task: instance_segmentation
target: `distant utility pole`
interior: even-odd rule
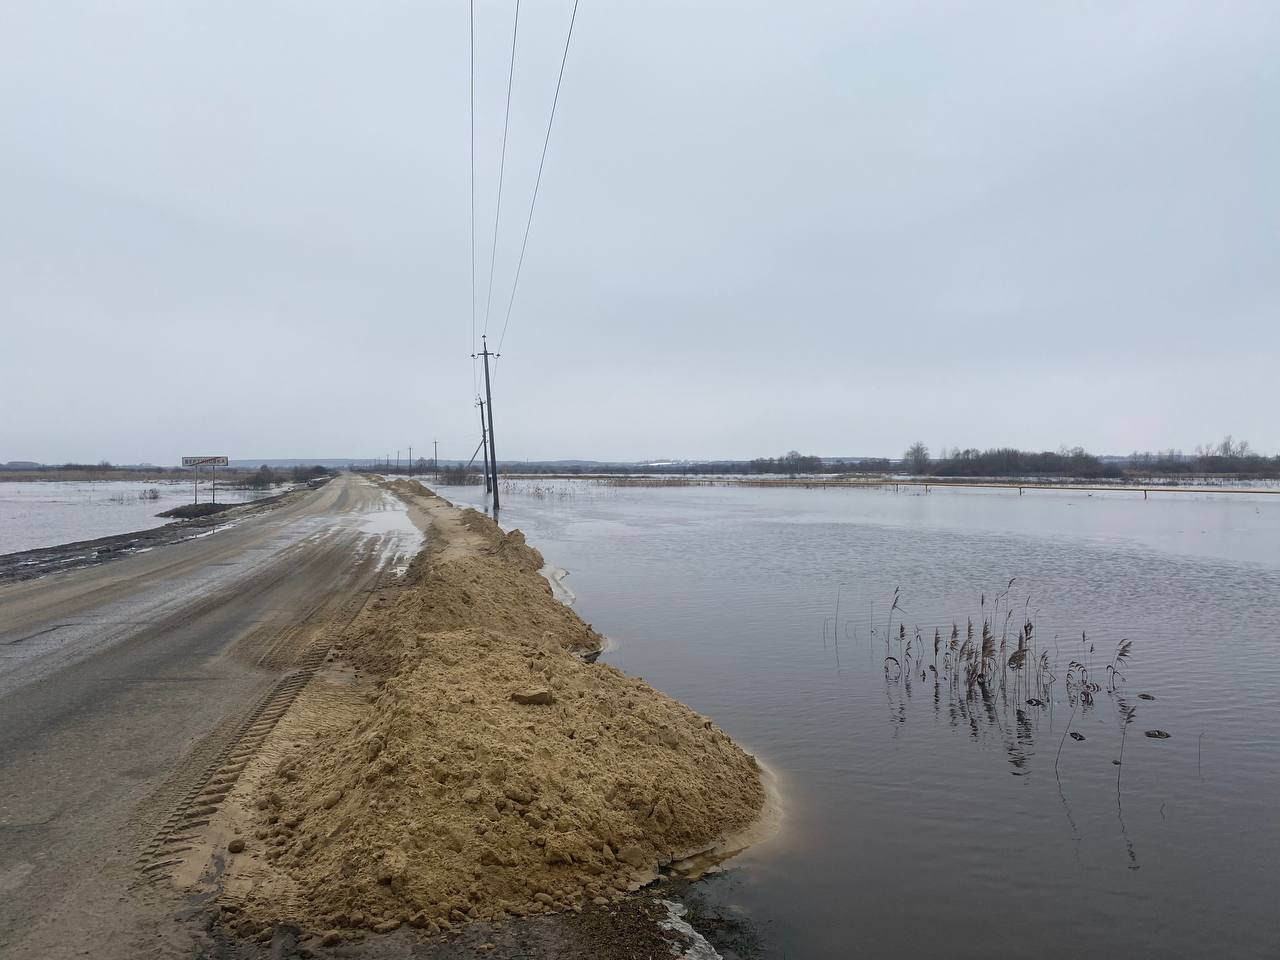
[[[409,455],[408,456],[408,466],[409,476],[413,477],[413,466],[412,447],[411,444],[408,448]]]
[[[438,445],[438,439],[433,439],[433,470],[435,477],[435,482],[439,483]]]
[[[484,362],[488,426],[488,437],[491,480],[492,508],[495,519],[499,509],[499,498],[496,449],[494,433],[494,424],[489,361],[490,356],[496,357],[500,356],[487,350],[487,338],[482,334],[482,352],[478,355],[484,357]]]
[[[491,484],[489,454],[487,442],[487,430],[485,424],[485,401],[477,398],[480,411],[480,417],[482,432],[482,445],[484,456],[484,465],[485,487],[486,494],[491,493]]]

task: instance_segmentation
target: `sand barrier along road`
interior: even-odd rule
[[[370,603],[248,764],[206,826],[186,833],[191,850],[170,868],[190,884],[216,863],[218,918],[212,927],[228,942],[282,942],[281,932],[291,928],[302,955],[353,955],[382,958],[456,956],[470,937],[475,950],[501,958],[588,956],[594,960],[682,954],[686,947],[653,919],[641,891],[660,876],[659,869],[699,854],[716,859],[758,838],[767,795],[759,764],[711,720],[609,664],[591,661],[603,638],[557,598],[541,574],[545,561],[519,530],[505,531],[485,515],[457,508],[413,482],[392,486],[429,528],[428,544],[388,600]],[[541,930],[555,940],[534,949],[528,939],[539,918],[565,918]]]
[[[147,881],[164,859],[182,828],[215,808],[248,753],[322,659],[328,642],[352,620],[399,563],[416,552],[421,541],[399,500],[370,480],[346,476],[217,532],[103,565],[0,587],[0,957],[192,956],[191,932],[180,918],[200,905],[182,901],[172,885]]]

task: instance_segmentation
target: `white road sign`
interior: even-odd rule
[[[190,456],[182,456],[182,466],[187,467],[212,466],[228,466],[229,462],[228,457],[224,456],[206,456],[202,457]]]

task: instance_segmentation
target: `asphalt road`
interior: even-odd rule
[[[146,845],[212,760],[226,753],[253,712],[287,678],[328,645],[403,555],[414,553],[419,542],[398,500],[366,480],[343,476],[322,488],[213,534],[102,565],[0,587],[0,958],[192,956],[193,942],[171,888],[146,882],[138,867]]]

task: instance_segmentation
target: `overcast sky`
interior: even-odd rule
[[[1267,452],[1280,451],[1280,4],[1232,2],[911,3],[582,0],[524,269],[494,382],[499,455],[504,458],[747,457],[783,453],[898,455],[914,439],[941,446],[1084,447],[1102,453],[1202,444],[1230,432]],[[226,454],[235,458],[365,456],[425,451],[437,436],[442,457],[468,456],[479,440],[472,367],[467,1],[0,2],[0,459],[174,462],[182,454]],[[572,0],[523,0],[489,332],[501,331]],[[477,327],[484,326],[513,1],[476,2]]]

